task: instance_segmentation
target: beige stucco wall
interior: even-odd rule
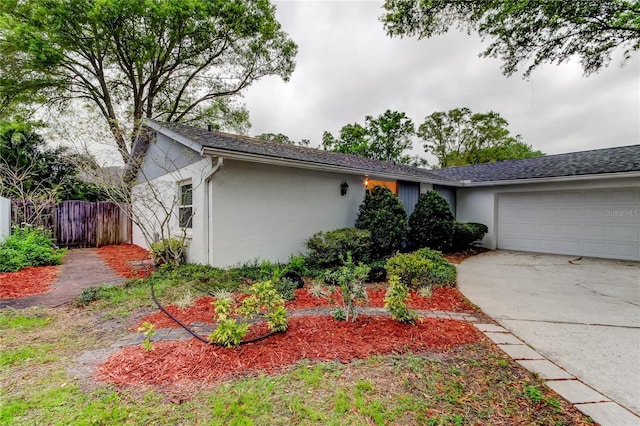
[[[225,267],[255,259],[275,261],[287,261],[291,255],[299,254],[305,250],[304,241],[316,232],[353,226],[360,206],[365,196],[364,176],[359,176],[237,161],[225,160],[224,165],[214,176],[211,182],[209,225],[211,250],[208,262],[216,266]],[[348,182],[349,188],[346,196],[340,196],[340,186],[343,181]],[[191,258],[196,258],[195,252]]]
[[[498,195],[502,193],[517,192],[572,190],[619,188],[637,188],[640,184],[637,178],[611,178],[607,179],[587,180],[579,180],[568,182],[556,182],[516,185],[509,185],[486,187],[479,187],[457,188],[457,199],[456,220],[463,222],[477,222],[485,224],[489,229],[483,241],[484,246],[491,249],[495,249],[497,244],[497,205]]]

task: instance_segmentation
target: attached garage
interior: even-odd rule
[[[640,261],[640,145],[625,146],[523,159],[456,167],[434,171],[439,177],[456,181],[456,219],[465,222],[478,222],[487,225],[489,230],[482,243],[488,249],[501,249]]]
[[[503,249],[619,259],[640,260],[640,188],[568,191],[497,193],[497,249]]]

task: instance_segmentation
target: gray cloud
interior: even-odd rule
[[[382,2],[316,2],[288,1],[277,3],[277,16],[283,27],[299,45],[296,70],[287,84],[276,78],[262,80],[246,91],[245,100],[251,113],[252,135],[266,132],[283,133],[295,139],[308,138],[313,145],[320,145],[323,130],[337,133],[344,124],[363,121],[366,115],[379,115],[388,108],[404,112],[418,125],[431,113],[466,106],[477,112],[496,111],[509,121],[512,133],[521,134],[526,142],[547,153],[557,153],[640,143],[640,61],[637,54],[623,69],[619,67],[619,59],[597,74],[584,78],[577,60],[560,66],[546,65],[535,71],[528,82],[519,76],[505,77],[500,72],[501,61],[491,58],[478,58],[484,46],[478,36],[454,32],[427,40],[388,38],[379,20]],[[422,154],[420,144],[416,141],[413,151]]]

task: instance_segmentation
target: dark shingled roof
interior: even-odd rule
[[[443,179],[477,182],[503,181],[525,179],[577,176],[640,171],[640,145],[626,146],[568,153],[527,159],[505,161],[433,170],[431,172]]]
[[[362,170],[363,172],[392,174],[412,180],[419,179],[442,181],[450,181],[445,177],[438,177],[430,170],[387,162],[340,153],[336,153],[314,148],[279,143],[246,136],[230,134],[217,131],[211,131],[181,124],[164,122],[156,122],[149,120],[152,124],[174,132],[206,148],[230,152],[255,155],[280,159],[301,161],[301,162],[342,167],[354,170]]]
[[[464,182],[477,183],[499,181],[512,181],[541,178],[578,176],[640,171],[640,145],[634,145],[545,156],[531,159],[513,160],[450,168],[430,170],[386,162],[345,154],[331,152],[319,149],[279,143],[250,137],[203,129],[176,123],[158,122],[149,120],[152,126],[166,129],[176,133],[203,147],[232,153],[247,154],[287,160],[293,160],[311,164],[335,166],[373,174],[377,173],[394,175],[409,180],[423,180],[448,182],[453,186],[459,186]],[[144,150],[143,145],[135,148]]]

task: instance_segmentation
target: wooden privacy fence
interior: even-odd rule
[[[127,243],[131,242],[131,221],[127,213],[126,204],[107,202],[64,201],[56,205],[44,205],[18,200],[12,200],[12,225],[18,225],[28,223],[50,229],[59,246],[66,247],[98,247],[106,245]]]

